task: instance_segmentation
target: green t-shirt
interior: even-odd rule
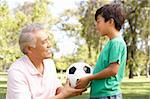
[[[96,65],[94,69],[93,74],[96,74],[108,67],[111,63],[116,62],[118,62],[120,64],[119,69],[117,75],[109,77],[110,78],[101,79],[97,80],[93,80],[91,84],[91,89],[90,96],[96,97],[99,96],[110,96],[115,95],[121,92],[119,85],[120,85],[120,81],[121,81],[124,75],[124,72],[126,63],[127,51],[126,44],[122,37],[121,36],[117,36],[119,37],[116,37],[112,39],[106,44],[104,48],[100,54],[98,59],[96,63]]]

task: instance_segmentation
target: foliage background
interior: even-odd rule
[[[77,47],[77,49],[74,53],[57,58],[53,57],[55,61],[56,65],[58,71],[64,70],[65,71],[69,65],[75,62],[83,61],[93,66],[95,65],[97,58],[103,47],[108,40],[106,37],[102,37],[97,34],[95,27],[95,23],[94,16],[96,9],[105,4],[109,3],[109,0],[92,0],[82,1],[77,4],[78,9],[68,9],[63,12],[59,17],[54,17],[48,8],[49,6],[53,5],[51,0],[35,0],[35,2],[26,2],[22,5],[20,5],[14,9],[9,9],[7,2],[8,1],[2,0],[0,2],[0,71],[7,71],[10,66],[12,62],[24,55],[20,52],[18,44],[18,38],[20,29],[25,25],[34,22],[43,23],[46,27],[48,33],[53,44],[53,50],[56,52],[61,51],[56,42],[53,36],[54,32],[52,28],[54,25],[62,31],[64,31],[60,33],[64,33],[71,38],[75,38],[74,42]],[[131,0],[114,0],[113,3],[118,3],[122,4],[127,15],[127,19],[125,24],[122,30],[123,34],[122,35],[127,43],[128,49],[128,56],[126,70],[126,76],[129,76],[129,78],[133,78],[135,74],[137,76],[143,75],[149,78],[150,72],[150,15],[150,0],[137,0],[139,1]],[[71,23],[68,21],[72,18],[78,20],[78,23]],[[82,39],[85,43],[80,43]]]

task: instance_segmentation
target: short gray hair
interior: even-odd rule
[[[34,23],[27,25],[24,27],[22,29],[20,33],[19,40],[19,45],[21,50],[24,54],[28,54],[27,53],[24,48],[27,46],[30,46],[35,48],[36,46],[36,39],[34,35],[35,31],[40,30],[44,30],[44,26],[41,24],[37,23]]]

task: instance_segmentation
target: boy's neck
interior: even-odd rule
[[[119,31],[115,29],[112,29],[114,30],[110,30],[112,31],[107,34],[107,35],[110,40],[114,38],[119,36]]]

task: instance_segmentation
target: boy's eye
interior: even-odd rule
[[[98,20],[97,23],[100,23],[102,21]]]

